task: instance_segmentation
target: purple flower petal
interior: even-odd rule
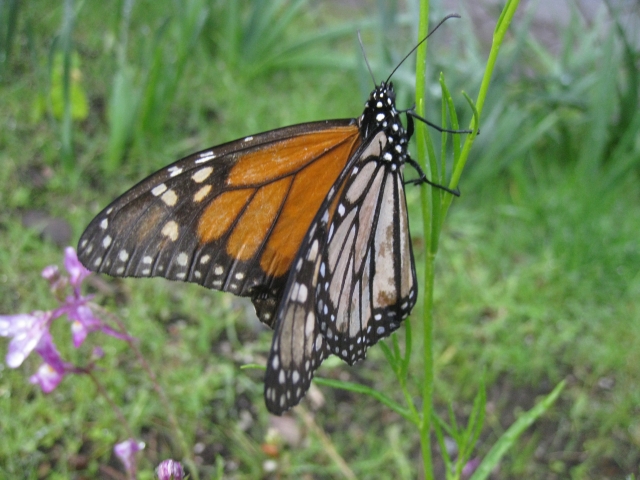
[[[26,358],[38,345],[42,338],[48,331],[50,320],[54,318],[54,312],[34,312],[30,314],[23,314],[0,316],[0,336],[13,337],[9,345],[6,361],[7,365],[11,368],[16,368],[21,365]]]
[[[43,363],[38,369],[36,373],[29,378],[30,383],[39,385],[44,393],[49,393],[54,390],[65,376],[65,372],[60,372],[47,363]]]
[[[469,478],[475,471],[477,469],[481,462],[480,458],[476,457],[476,458],[469,460],[464,466],[461,473],[462,473],[462,478]]]
[[[84,267],[78,259],[75,249],[71,247],[65,248],[64,261],[65,268],[70,276],[70,284],[76,289],[78,289],[81,283],[91,272]]]
[[[182,480],[184,476],[184,472],[181,464],[178,462],[171,459],[167,459],[160,463],[156,469],[156,474],[159,480]]]
[[[70,305],[67,313],[72,323],[72,328],[71,326],[74,347],[78,348],[83,343],[88,333],[101,329],[102,325],[101,320],[95,317],[90,307],[83,304],[79,304],[75,305]]]
[[[58,267],[55,265],[49,265],[43,269],[42,274],[41,272],[42,277],[49,281],[51,283],[55,283],[60,277],[60,273]]]
[[[71,365],[64,362],[54,344],[50,332],[46,331],[42,336],[38,344],[35,349],[36,352],[44,361],[47,364],[56,371],[61,374],[73,367]]]
[[[145,445],[144,442],[139,442],[132,438],[115,445],[114,450],[115,453],[122,462],[128,474],[133,475],[135,474],[136,466],[135,454],[139,451],[143,449]]]

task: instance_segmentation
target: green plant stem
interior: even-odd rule
[[[423,365],[424,363],[422,398],[422,417],[419,428],[424,474],[426,480],[433,480],[433,474],[430,437],[432,410],[433,380],[433,352],[432,348],[433,326],[432,306],[433,302],[433,269],[432,238],[434,224],[432,215],[434,200],[430,186],[421,188],[424,237],[427,243],[423,297],[424,304],[423,311]],[[416,112],[424,118],[425,108],[424,100],[426,91],[427,40],[417,49],[416,74]],[[429,146],[430,139],[425,130],[424,125],[417,123],[416,128],[417,152],[418,159],[424,171],[427,171],[427,151],[432,150]],[[427,36],[428,30],[429,8],[429,0],[420,0],[420,19],[418,33],[419,40]]]
[[[92,380],[99,394],[103,396],[114,412],[120,421],[120,425],[124,427],[127,432],[128,438],[135,438],[135,435],[132,430],[130,425],[120,407],[114,402],[105,388],[93,371],[89,369],[83,372]]]

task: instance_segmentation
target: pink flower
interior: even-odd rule
[[[47,337],[43,340],[50,342],[52,338],[48,334],[50,322],[54,319],[53,312],[42,312],[38,311],[30,314],[0,315],[0,336],[7,337],[13,337],[10,342],[8,352],[6,356],[6,363],[11,368],[18,368],[34,349],[42,342],[46,333]]]
[[[83,266],[81,262],[78,260],[76,250],[72,247],[68,247],[65,249],[64,260],[64,266],[70,276],[70,282],[76,292],[76,296],[79,296],[79,289],[82,282],[91,272]]]
[[[63,361],[52,340],[50,333],[48,331],[42,336],[41,340],[35,350],[41,357],[44,361],[36,373],[30,377],[30,383],[39,385],[44,393],[49,393],[55,389],[67,373],[72,373],[78,371],[73,364]]]
[[[167,459],[160,463],[156,469],[156,474],[159,480],[182,480],[184,476],[184,472],[181,464],[171,459]]]
[[[76,373],[82,371],[68,363],[62,361],[49,332],[52,321],[66,314],[70,321],[74,347],[80,347],[89,333],[96,331],[127,341],[133,340],[129,336],[113,329],[94,314],[90,302],[91,297],[81,295],[80,289],[82,281],[91,273],[79,262],[74,248],[68,247],[65,251],[64,264],[70,278],[62,275],[56,266],[48,266],[42,271],[42,275],[49,283],[52,291],[58,299],[59,308],[43,312],[39,311],[28,314],[0,315],[0,336],[12,337],[6,357],[6,362],[9,367],[17,369],[34,350],[45,361],[30,379],[31,383],[38,384],[46,394],[53,391],[67,373]],[[68,285],[73,286],[73,294],[65,297],[65,290]]]
[[[130,478],[134,478],[137,466],[135,455],[137,452],[142,450],[145,446],[144,442],[139,442],[132,438],[129,439],[115,445],[114,452],[124,465],[126,471]]]

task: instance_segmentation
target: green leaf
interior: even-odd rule
[[[541,416],[555,402],[565,385],[565,380],[558,384],[554,390],[530,410],[519,417],[500,438],[492,448],[472,476],[470,480],[483,480],[487,478],[491,472],[497,465],[506,452],[514,445],[519,436]]]

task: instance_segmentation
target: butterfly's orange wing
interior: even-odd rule
[[[355,120],[338,120],[302,124],[271,131],[218,146],[186,157],[143,180],[102,211],[89,225],[79,241],[78,254],[83,264],[94,271],[116,276],[152,277],[159,276],[174,280],[186,281],[252,298],[261,321],[271,326],[292,263],[316,213],[360,142],[358,127]]]

